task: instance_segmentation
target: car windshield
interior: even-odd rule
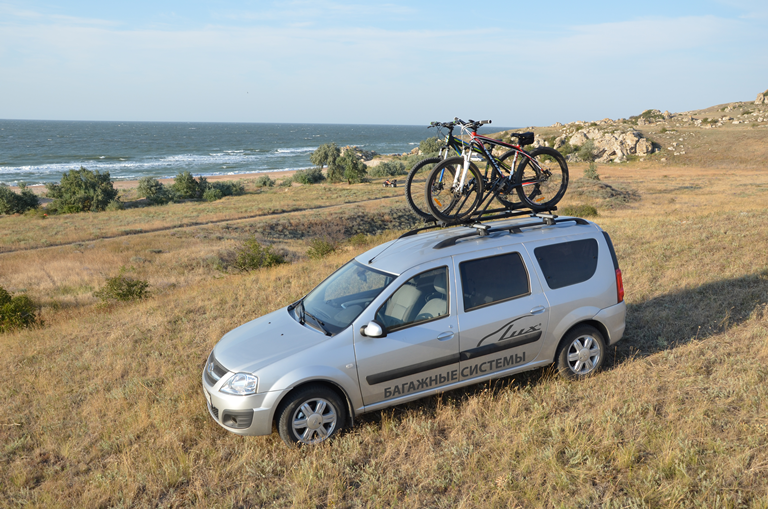
[[[336,334],[349,326],[372,301],[395,279],[396,275],[386,273],[367,267],[353,259],[334,273],[308,294],[303,300],[296,304],[294,311],[296,319],[330,334]]]

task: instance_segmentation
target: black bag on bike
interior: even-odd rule
[[[514,133],[510,136],[518,137],[518,142],[520,146],[525,146],[530,145],[534,143],[534,132],[524,132],[522,133]]]

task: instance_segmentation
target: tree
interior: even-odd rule
[[[54,200],[47,209],[57,212],[70,213],[103,211],[118,195],[118,191],[113,187],[109,172],[101,174],[98,170],[92,171],[82,167],[78,170],[71,170],[63,174],[60,184],[52,183],[46,184],[47,196]]]
[[[173,195],[163,184],[153,177],[142,177],[139,181],[137,192],[137,196],[147,198],[147,200],[156,205],[166,204],[173,200]]]
[[[340,155],[340,148],[334,143],[330,143],[326,144],[323,144],[310,155],[310,162],[320,168],[324,166],[330,167]]]
[[[442,142],[440,141],[438,137],[432,137],[421,141],[419,145],[419,149],[422,155],[428,155],[437,154],[442,146]]]
[[[340,176],[339,180],[346,180],[349,184],[361,182],[367,171],[367,166],[360,160],[356,156],[353,151],[348,150],[341,157],[337,158],[333,165],[328,167],[329,179],[333,181],[331,178],[332,168],[334,177],[337,178]]]

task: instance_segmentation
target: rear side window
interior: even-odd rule
[[[587,239],[576,241],[542,246],[533,250],[550,289],[556,289],[587,281],[595,274],[598,258],[598,245],[596,239]]]
[[[459,264],[462,286],[464,309],[466,311],[524,295],[530,294],[529,280],[526,268],[519,253],[510,253],[502,255],[462,262]]]

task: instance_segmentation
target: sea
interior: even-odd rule
[[[381,154],[395,154],[409,152],[425,139],[436,135],[435,130],[423,126],[254,123],[73,121],[14,120],[0,120],[0,183],[36,185],[60,181],[64,172],[82,167],[109,173],[113,180],[137,180],[142,177],[171,178],[186,170],[196,176],[230,175],[236,178],[238,174],[304,169],[312,166],[308,157],[322,144],[334,142],[340,147],[352,145]]]

